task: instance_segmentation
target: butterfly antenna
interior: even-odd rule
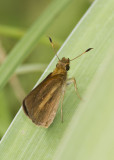
[[[49,39],[49,40],[54,51],[54,52],[58,59],[60,62],[60,60],[57,54],[56,53],[53,42],[50,36]]]
[[[88,48],[88,49],[76,57],[70,60],[71,61],[75,59],[76,59],[81,56],[87,52],[88,52],[94,48]]]

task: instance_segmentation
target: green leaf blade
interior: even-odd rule
[[[38,19],[29,30],[21,40],[14,48],[9,55],[2,66],[1,65],[0,72],[0,88],[2,88],[6,83],[17,67],[30,53],[30,52],[37,43],[39,39],[43,34],[44,32],[52,22],[54,19],[59,13],[70,1],[71,0],[63,0],[62,2],[59,0],[57,1],[53,1],[45,11]]]
[[[98,81],[105,77],[104,76],[106,71],[112,70],[113,67],[112,62],[114,57],[110,58],[108,63],[112,66],[107,69],[103,71],[103,76],[98,76],[97,85],[96,82],[96,74],[100,69],[102,63],[104,64],[105,60],[107,59],[110,52],[112,57],[112,52],[114,40],[114,36],[113,27],[114,21],[112,21],[112,10],[111,8],[114,4],[113,0],[106,1],[102,0],[100,1],[96,1],[86,14],[77,27],[75,27],[71,34],[60,50],[59,53],[59,57],[66,57],[73,58],[90,47],[92,47],[95,49],[89,52],[84,56],[77,60],[71,63],[71,69],[69,72],[69,77],[75,77],[77,81],[79,92],[81,96],[85,95],[82,99],[89,99],[85,104],[87,108],[86,114],[79,114],[82,110],[83,106],[80,101],[77,97],[73,87],[68,87],[63,104],[64,122],[62,125],[60,118],[60,107],[57,113],[56,117],[52,125],[47,129],[35,126],[24,114],[21,109],[4,137],[1,142],[1,146],[0,153],[2,159],[8,159],[10,155],[10,158],[19,160],[21,159],[28,160],[37,159],[41,160],[60,159],[68,159],[70,154],[71,159],[75,158],[77,152],[77,156],[80,160],[83,155],[82,153],[90,158],[90,157],[97,152],[91,149],[89,145],[93,142],[94,148],[99,144],[95,144],[95,140],[87,145],[88,143],[89,131],[92,127],[91,134],[92,132],[91,139],[92,141],[92,134],[94,137],[94,132],[96,129],[97,135],[102,134],[101,129],[98,129],[96,123],[98,121],[94,121],[95,128],[91,125],[93,125],[92,121],[89,121],[89,118],[93,116],[94,120],[96,120],[96,116],[98,112],[98,108],[93,107],[90,111],[90,107],[94,101],[94,93],[96,96],[96,100],[101,97],[98,95],[103,93],[102,89],[107,84],[106,91],[110,85],[104,81],[104,83]],[[44,73],[40,80],[44,79],[49,72],[53,70],[56,64],[56,59],[53,60]],[[72,144],[78,139],[78,147],[74,150],[76,143]],[[108,103],[113,100],[109,93]],[[103,101],[99,101],[99,105],[104,105]],[[103,107],[100,107],[99,113],[101,113]],[[111,90],[111,96],[113,93],[113,86]],[[73,119],[76,125],[78,129],[73,124]],[[86,137],[83,137],[84,134],[88,136],[86,141]],[[99,88],[94,89],[98,84]],[[113,125],[112,121],[109,126],[109,127]],[[88,121],[84,121],[86,116]],[[105,93],[104,91],[105,99],[107,98]],[[105,109],[103,119],[105,118]],[[100,87],[100,83],[104,84]],[[111,116],[112,119],[113,112],[112,111]],[[107,19],[107,22],[104,17],[104,15]],[[92,92],[85,92],[89,90]],[[100,92],[97,96],[98,90]],[[110,112],[111,112],[112,107],[111,105]],[[9,150],[8,153],[4,151]],[[112,156],[109,155],[107,159]],[[85,147],[87,148],[85,153]],[[99,115],[99,119],[100,121],[100,114]],[[105,119],[104,123],[107,121]],[[99,126],[102,124],[100,122]],[[109,136],[109,131],[107,135]]]

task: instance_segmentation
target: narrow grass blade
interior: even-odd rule
[[[73,116],[72,120],[70,122],[63,139],[62,142],[58,148],[58,149],[53,160],[70,160],[68,159],[76,160],[74,159],[83,160],[113,160],[114,158],[114,152],[113,148],[114,144],[114,82],[114,59],[113,46],[107,51],[111,54],[107,54],[103,62],[100,66],[100,68],[98,71],[89,87],[87,92],[84,97],[85,99],[78,107],[78,109]]]
[[[67,0],[59,1],[61,0],[55,1],[57,0],[53,1],[45,11],[38,19],[28,31],[22,39],[14,48],[9,55],[3,64],[0,68],[0,88],[2,88],[6,83],[12,74],[15,70],[18,65],[29,55],[31,51],[35,46],[37,43],[39,39],[43,34],[44,32],[52,22],[54,19],[70,1],[71,0]]]
[[[102,87],[98,88],[96,88],[95,93],[93,89],[94,84],[98,87],[100,84],[99,80],[100,80],[104,77],[104,73],[108,71],[113,67],[112,63],[113,59],[112,59],[109,67],[106,71],[101,65],[108,56],[111,49],[111,56],[114,42],[114,32],[113,7],[114,3],[113,0],[103,0],[99,1],[95,1],[88,11],[79,23],[74,29],[58,53],[60,58],[64,56],[66,57],[73,58],[80,54],[88,48],[92,47],[94,49],[78,59],[79,60],[72,61],[71,66],[69,73],[69,77],[75,77],[77,81],[79,92],[82,97],[86,102],[86,91],[90,89],[92,94],[90,97],[90,91],[87,92],[87,98],[92,97],[92,102],[87,99],[86,107],[89,103],[87,115],[84,114],[84,118],[80,114],[78,119],[71,118],[78,114],[81,109],[80,106],[83,107],[80,101],[77,97],[73,87],[68,87],[68,90],[66,92],[63,107],[64,122],[62,125],[60,118],[60,107],[57,113],[56,117],[53,123],[50,128],[46,129],[35,126],[25,115],[22,110],[20,110],[6,133],[3,138],[1,142],[0,155],[1,159],[9,159],[24,160],[51,160],[57,157],[61,148],[60,156],[60,160],[62,157],[68,159],[62,154],[70,155],[67,153],[70,146],[70,153],[72,153],[71,150],[73,149],[73,155],[75,155],[75,150],[67,142],[71,144],[73,140],[70,142],[69,136],[74,135],[75,128],[72,120],[75,120],[76,126],[79,126],[78,144],[80,145],[76,149],[78,154],[82,154],[86,155],[83,148],[81,148],[81,145],[84,141],[84,147],[86,147],[87,141],[83,139],[82,140],[84,133],[80,131],[85,131],[86,136],[89,136],[89,130],[92,126],[92,122],[88,122],[85,126],[85,122],[81,126],[78,124],[81,120],[81,124],[83,123],[86,115],[88,121],[92,111],[92,116],[93,114],[92,107],[90,113],[89,111],[91,103],[94,107],[94,94],[97,94],[97,90],[99,90],[99,93],[95,98],[100,100],[99,94],[102,96],[102,88],[107,85],[106,92],[108,88],[108,83],[106,84],[106,81],[102,82]],[[47,74],[55,68],[57,60],[55,57],[44,73],[38,83],[43,79],[44,79]],[[103,76],[98,78],[98,84],[95,83],[96,76],[96,72],[103,69]],[[94,118],[98,113],[98,107],[94,113]],[[108,115],[111,114],[111,119],[114,112],[110,113],[111,109],[108,113]],[[88,150],[92,148],[86,148],[86,151],[91,154]],[[104,99],[107,99],[106,94],[104,94]],[[107,110],[105,105],[104,115]],[[112,96],[106,101],[112,100]],[[97,131],[97,125],[95,125],[96,129],[93,131]],[[71,160],[75,157],[71,155]],[[110,75],[111,77],[111,73],[105,75]],[[101,107],[100,114],[103,107]],[[65,147],[65,140],[67,145]],[[113,121],[111,121],[112,126]],[[67,136],[68,141],[66,139]],[[108,139],[107,144],[108,146]],[[112,109],[112,107],[109,108]],[[77,120],[80,119],[80,121]],[[111,92],[112,92],[112,87]]]

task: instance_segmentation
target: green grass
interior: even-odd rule
[[[28,51],[27,58],[22,57],[23,64],[17,64],[20,65],[16,70],[17,65],[16,67],[15,67],[17,75],[17,80],[15,79],[12,76],[11,82],[9,78],[8,79],[7,78],[8,82],[2,89],[0,93],[2,95],[0,98],[0,112],[0,138],[3,136],[9,125],[18,111],[22,102],[22,101],[25,96],[23,93],[27,94],[33,87],[36,82],[44,71],[47,66],[52,59],[54,55],[54,53],[48,40],[47,35],[51,36],[55,45],[56,51],[61,46],[68,35],[88,8],[90,6],[90,2],[83,0],[77,3],[77,1],[73,0],[74,1],[70,1],[69,5],[66,5],[57,15],[51,23],[51,25],[49,25],[41,38],[40,37],[36,46],[33,50],[32,52]],[[43,2],[35,1],[35,3],[31,2],[31,6],[30,4],[30,0],[28,0],[27,3],[26,10],[24,10],[24,12],[20,14],[20,11],[22,7],[22,3],[21,2],[19,7],[17,8],[13,2],[13,5],[9,6],[8,5],[8,10],[14,11],[14,7],[16,11],[12,16],[9,14],[5,12],[6,10],[6,5],[2,5],[0,1],[0,13],[0,41],[1,39],[0,47],[1,51],[0,52],[0,56],[5,54],[6,56],[10,54],[13,51],[11,51],[20,41],[19,39],[23,37],[26,32],[28,27],[35,21],[36,17],[40,16],[45,10],[50,3],[50,2],[45,1],[45,3]],[[20,23],[18,17],[18,15],[20,15],[21,25]],[[18,20],[19,24],[17,26],[16,22],[18,18]],[[15,57],[14,60],[9,63],[12,63],[15,61]],[[67,17],[67,22],[65,19],[66,15]],[[2,62],[4,61],[0,58],[0,61]],[[9,70],[10,66],[8,66],[7,70]],[[3,24],[2,19],[4,19],[4,23]],[[63,31],[63,26],[65,26],[65,28]],[[20,29],[24,27],[24,30]],[[10,117],[10,119],[8,118],[4,118],[6,117]],[[11,22],[8,24],[9,20]],[[19,34],[22,33],[23,31],[23,34]],[[18,62],[21,63],[21,61]],[[17,9],[19,8],[20,10]],[[14,70],[12,73],[13,74]],[[17,81],[18,80],[19,84]],[[25,33],[24,32],[25,29]]]
[[[50,5],[41,16],[40,16],[22,39],[13,49],[7,58],[2,66],[1,65],[0,72],[0,88],[1,88],[5,85],[9,78],[15,70],[18,65],[27,57],[30,52],[35,46],[37,43],[39,39],[43,34],[46,29],[47,29],[54,19],[59,13],[66,5],[71,0],[63,0],[62,2],[59,0],[57,1],[53,1]]]
[[[114,62],[113,50],[114,38],[114,31],[113,8],[114,4],[113,0],[103,0],[99,1],[95,1],[93,4],[78,24],[71,33],[61,48],[58,53],[60,58],[65,57],[73,58],[90,47],[93,47],[94,49],[78,59],[71,62],[71,68],[68,75],[70,77],[75,77],[77,81],[79,92],[84,101],[80,101],[77,97],[72,85],[68,87],[65,96],[63,104],[64,124],[61,123],[60,114],[60,107],[56,117],[52,125],[47,129],[35,126],[25,115],[21,108],[1,141],[0,156],[2,160],[8,159],[25,160],[37,160],[35,159],[44,160],[49,160],[53,159],[62,160],[70,159],[87,160],[91,160],[95,159],[100,160],[112,160],[114,156],[113,150],[114,142],[114,137],[113,139],[114,131],[114,102],[113,98],[114,92]],[[50,64],[38,82],[38,83],[48,75],[55,67],[57,62],[57,58],[55,57]],[[10,74],[6,73],[5,72],[4,78],[0,81],[1,87],[5,84],[11,74],[15,70],[11,70]],[[3,79],[5,79],[5,83],[3,83]]]

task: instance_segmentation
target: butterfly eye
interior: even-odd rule
[[[69,65],[66,65],[66,69],[67,71],[71,68],[70,67]]]

